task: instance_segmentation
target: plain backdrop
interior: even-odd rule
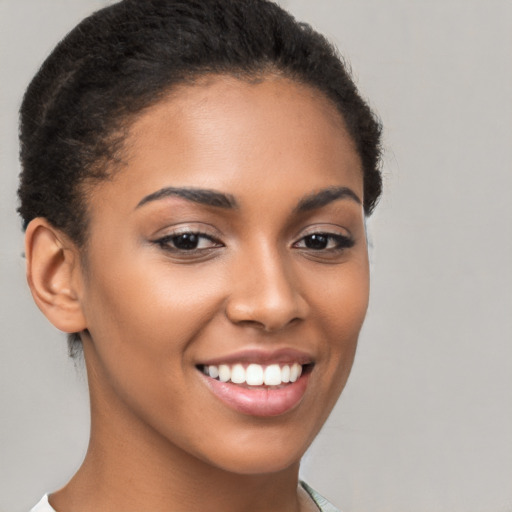
[[[351,65],[357,82],[385,125],[385,195],[368,226],[371,244],[372,284],[371,302],[351,378],[332,416],[304,460],[302,477],[347,512],[512,512],[512,206],[509,199],[512,191],[512,6],[511,0],[282,0],[283,6],[330,37]],[[33,304],[25,284],[21,226],[15,212],[17,180],[17,113],[24,88],[50,50],[83,16],[109,2],[97,0],[0,0],[0,268],[0,512],[26,512],[44,493],[62,486],[80,463],[86,448],[89,418],[84,372],[67,358],[65,337],[50,326]]]

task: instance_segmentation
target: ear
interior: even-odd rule
[[[25,241],[25,252],[27,264],[27,280],[33,297],[38,307],[53,325],[60,330],[68,333],[81,332],[86,328],[86,324],[80,301],[82,286],[82,278],[80,261],[78,249],[63,232],[54,228],[45,218],[35,218],[29,224],[26,230]]]

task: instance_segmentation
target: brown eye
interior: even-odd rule
[[[155,241],[159,246],[166,250],[176,252],[178,251],[189,252],[206,250],[223,246],[223,244],[209,235],[197,232],[188,232],[170,234]]]
[[[324,234],[314,234],[308,236],[304,238],[305,246],[309,249],[319,250],[327,248],[329,240],[328,236]]]
[[[172,242],[175,248],[182,250],[193,250],[198,248],[200,237],[197,233],[186,233],[172,237]]]
[[[353,246],[354,242],[352,238],[343,235],[331,233],[316,233],[305,236],[294,245],[295,248],[308,249],[313,251],[332,250],[342,250]]]

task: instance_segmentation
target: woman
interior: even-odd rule
[[[33,511],[138,510],[299,511],[336,509],[298,479],[299,460],[324,423],[348,378],[368,300],[368,267],[365,221],[380,195],[379,152],[380,129],[332,47],[319,35],[267,0],[126,0],[98,12],[82,22],[54,50],[28,88],[21,110],[21,157],[23,169],[19,192],[26,235],[27,277],[35,302],[55,327],[69,334],[70,354],[84,353],[91,399],[91,436],[88,452],[80,469],[63,489],[44,498]]]

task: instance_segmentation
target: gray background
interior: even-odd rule
[[[385,196],[369,225],[372,248],[372,299],[352,375],[337,408],[303,462],[303,477],[347,512],[512,512],[512,207],[508,200],[512,189],[512,2],[508,0],[283,0],[282,5],[329,36],[351,63],[358,83],[385,124]],[[26,511],[45,492],[63,485],[81,461],[88,436],[88,409],[84,374],[67,359],[64,336],[55,331],[33,305],[24,281],[21,234],[15,213],[18,166],[16,118],[22,91],[51,47],[83,16],[109,2],[96,0],[0,0],[0,170],[0,273],[0,512]]]

